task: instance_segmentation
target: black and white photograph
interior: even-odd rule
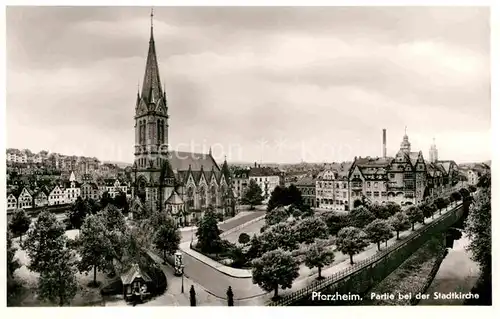
[[[488,6],[172,6],[138,3],[134,6],[39,6],[9,5],[5,7],[5,140],[5,163],[0,184],[5,195],[6,307],[165,307],[398,306],[492,306],[491,162],[492,158],[491,12]]]

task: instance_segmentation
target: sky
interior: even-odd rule
[[[413,151],[421,150],[426,160],[434,137],[439,153],[439,159],[465,162],[489,160],[491,156],[489,8],[467,7],[297,7],[154,7],[154,35],[162,82],[166,89],[169,112],[169,143],[172,149],[207,152],[211,146],[215,159],[236,162],[327,162],[351,160],[356,156],[382,156],[382,129],[387,128],[387,152],[390,157],[398,151],[406,127]],[[142,86],[150,33],[150,7],[7,7],[7,147],[24,148],[37,152],[43,149],[68,155],[95,156],[102,160],[133,162],[135,104],[138,85]]]

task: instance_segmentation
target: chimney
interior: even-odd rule
[[[386,158],[387,154],[386,141],[386,129],[383,129],[383,158]]]
[[[257,165],[257,162],[254,162],[254,166],[256,169]]]

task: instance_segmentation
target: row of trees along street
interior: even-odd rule
[[[380,243],[388,241],[396,232],[396,239],[399,240],[399,233],[410,228],[414,229],[415,223],[424,223],[425,218],[432,217],[437,213],[441,214],[442,210],[451,204],[469,196],[470,191],[475,191],[474,186],[469,190],[463,188],[459,192],[455,192],[448,198],[438,198],[433,201],[428,201],[419,205],[409,207],[403,211],[399,205],[391,202],[381,205],[359,205],[348,214],[335,214],[331,212],[319,213],[313,213],[305,207],[298,196],[283,196],[283,194],[294,194],[294,190],[280,189],[274,192],[271,196],[269,212],[266,216],[266,223],[259,236],[254,236],[247,245],[246,258],[251,260],[253,272],[253,281],[267,291],[274,291],[274,297],[278,297],[278,288],[284,289],[291,288],[293,282],[299,275],[299,266],[303,261],[308,268],[318,267],[318,279],[322,279],[321,269],[328,266],[334,262],[334,250],[349,256],[351,265],[354,263],[353,257],[364,250],[371,243],[377,244],[377,249],[381,250]]]
[[[91,287],[98,287],[97,272],[105,272],[113,283],[119,280],[118,275],[127,270],[132,264],[136,263],[154,278],[160,275],[156,281],[156,288],[160,291],[163,284],[166,288],[166,279],[162,281],[163,273],[146,254],[147,250],[155,248],[163,252],[164,256],[175,252],[180,242],[180,235],[177,225],[166,213],[158,213],[145,209],[139,215],[141,219],[126,222],[123,212],[128,212],[128,204],[126,199],[119,196],[112,199],[104,195],[99,203],[79,198],[73,205],[69,214],[69,221],[74,228],[79,229],[79,233],[74,240],[67,237],[65,224],[58,220],[55,214],[42,210],[34,223],[23,210],[16,210],[8,226],[8,265],[7,270],[9,282],[8,287],[9,296],[14,296],[21,286],[13,274],[21,265],[15,257],[16,247],[13,246],[13,238],[26,235],[24,241],[20,240],[20,249],[25,250],[29,259],[28,269],[39,274],[37,293],[39,299],[46,300],[61,306],[70,303],[77,293],[76,273],[93,273],[93,281],[87,284]]]
[[[216,220],[211,212],[207,213],[199,223],[197,232],[198,242],[195,249],[211,257],[219,260],[229,258],[233,267],[251,268],[253,273],[253,281],[266,291],[274,291],[274,296],[278,297],[278,288],[285,289],[290,288],[299,275],[299,265],[303,263],[310,268],[318,268],[318,279],[322,279],[321,269],[330,266],[335,260],[335,250],[349,256],[351,264],[354,264],[354,256],[364,250],[371,243],[377,244],[377,249],[381,250],[380,243],[386,242],[396,234],[396,239],[399,240],[399,232],[414,228],[415,223],[424,223],[426,218],[432,217],[454,202],[469,196],[469,190],[464,188],[457,192],[453,192],[449,198],[439,198],[402,210],[400,206],[391,202],[384,204],[360,204],[348,214],[336,214],[332,212],[315,213],[305,205],[298,189],[293,185],[287,188],[277,187],[272,193],[268,205],[268,212],[265,218],[266,223],[259,234],[250,238],[247,234],[241,233],[238,246],[221,239]],[[473,185],[470,190],[475,191]]]

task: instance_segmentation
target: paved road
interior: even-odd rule
[[[264,293],[258,286],[253,284],[251,278],[233,278],[213,268],[186,254],[184,254],[185,273],[187,277],[196,282],[215,295],[222,298],[226,298],[226,293],[228,286],[231,286],[234,294],[234,299],[240,299],[252,297],[263,294]]]
[[[225,232],[242,224],[259,217],[265,214],[267,212],[260,210],[256,210],[254,211],[248,211],[239,213],[240,217],[229,220],[224,223],[219,225],[219,229],[223,232]],[[192,239],[196,240],[196,229],[193,230],[181,231],[181,242],[191,241]]]
[[[226,293],[228,286],[231,286],[234,294],[234,300],[251,297],[265,293],[257,286],[253,284],[251,278],[237,278],[231,277],[192,257],[183,253],[183,260],[185,266],[184,271],[187,277],[202,286],[208,291],[214,295],[222,298],[226,298]],[[267,212],[259,211],[242,212],[238,215],[242,216],[231,220],[218,226],[222,232],[227,231],[263,215]],[[191,241],[191,236],[195,237],[196,230],[192,230],[182,232],[182,242]],[[169,279],[171,275],[167,275]]]

